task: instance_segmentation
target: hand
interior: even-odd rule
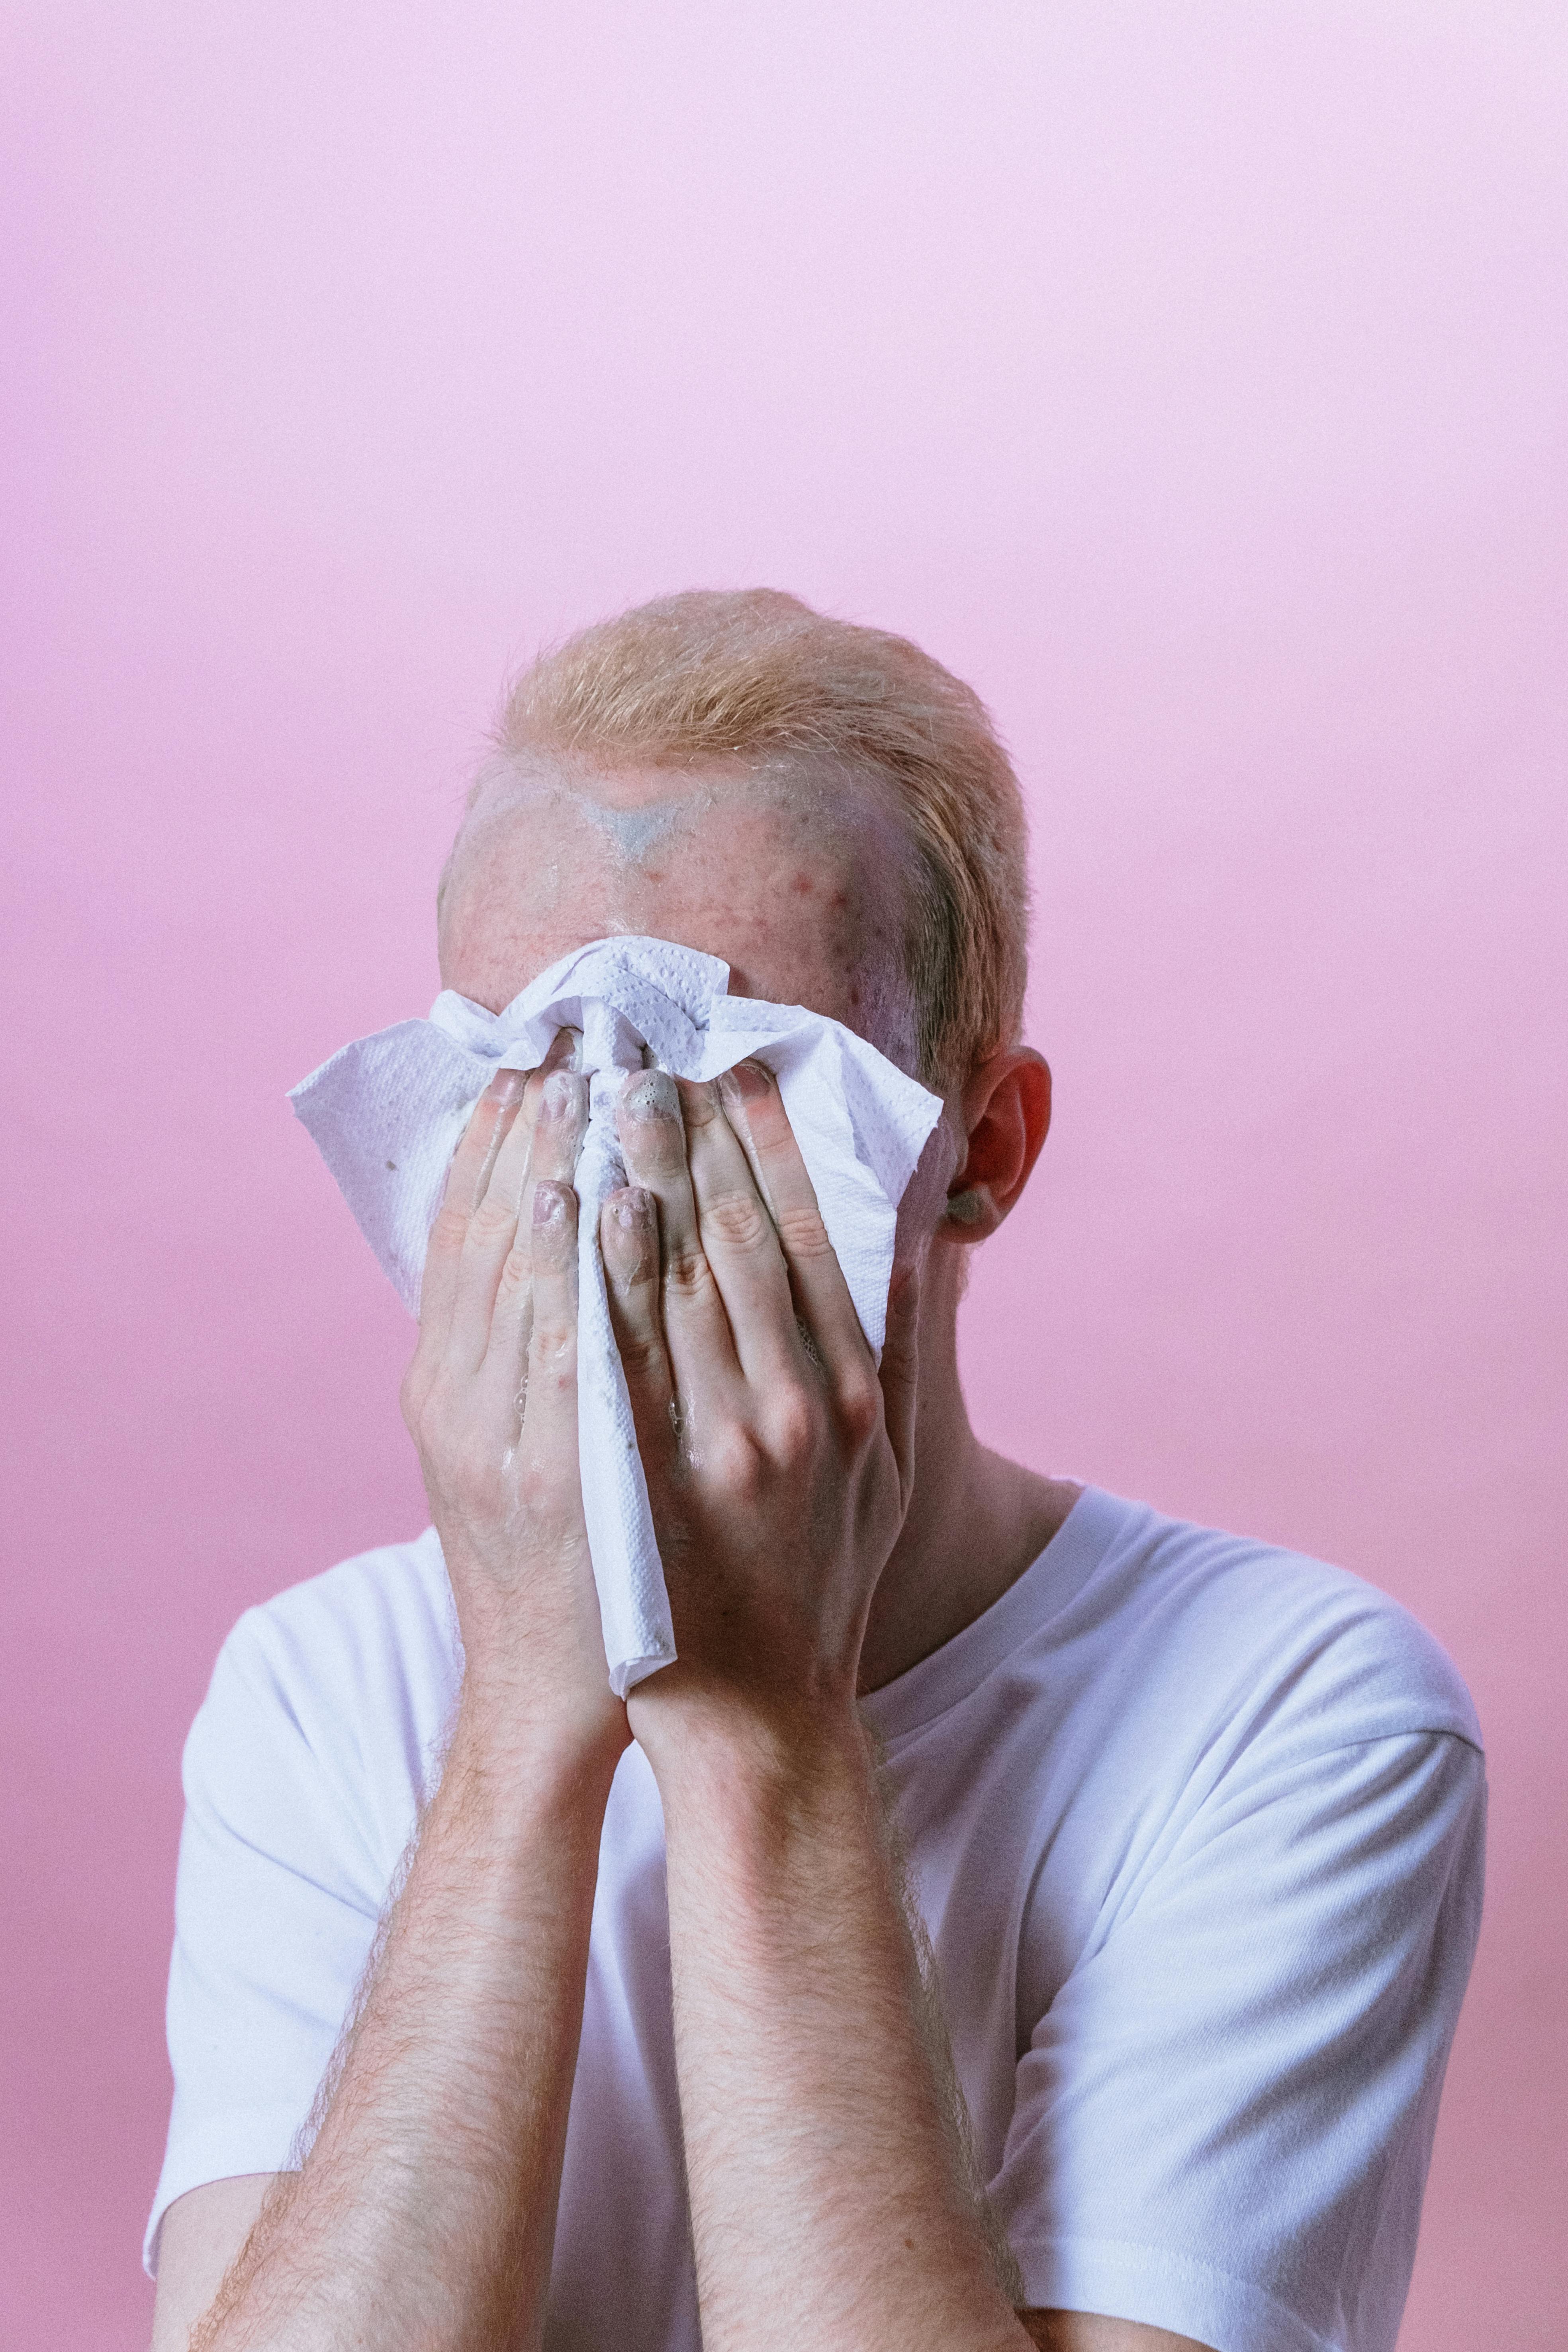
[[[585,1080],[560,1066],[565,1033],[542,1068],[531,1074],[500,1072],[479,1101],[458,1150],[429,1244],[422,1290],[419,1340],[401,1392],[404,1414],[416,1445],[456,1601],[466,1661],[464,1704],[502,1729],[561,1734],[573,1743],[618,1751],[630,1739],[624,1707],[610,1691],[582,1507],[576,1428],[577,1203],[571,1181],[588,1112]]]
[[[913,1473],[917,1283],[912,1268],[896,1274],[880,1379],[820,1214],[812,1185],[771,1075],[748,1063],[713,1087],[677,1083],[658,1071],[634,1075],[622,1092],[617,1128],[632,1185],[605,1202],[600,1233],[614,1325],[626,1376],[675,1623],[679,1659],[633,1692],[629,1717],[639,1742],[657,1749],[661,1726],[695,1705],[783,1719],[827,1709],[840,1721],[851,1717],[868,1608],[907,1510]]]

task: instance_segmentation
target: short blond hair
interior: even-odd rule
[[[675,767],[721,761],[828,761],[880,781],[889,790],[915,856],[905,948],[907,974],[917,1006],[921,1074],[942,1087],[959,1083],[987,1055],[1017,1041],[1026,984],[1028,907],[1026,824],[1021,789],[979,696],[908,639],[822,614],[782,591],[692,592],[651,602],[582,631],[539,658],[509,689],[496,731],[497,750]]]

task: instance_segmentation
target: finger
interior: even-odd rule
[[[565,1029],[557,1032],[541,1065],[526,1073],[521,1105],[516,1118],[492,1168],[488,1192],[497,1193],[514,1206],[521,1202],[528,1175],[534,1130],[537,1124],[544,1086],[556,1069],[569,1066],[579,1032]]]
[[[519,1449],[520,1489],[537,1533],[563,1535],[581,1531],[582,1505],[577,1433],[577,1200],[569,1183],[543,1180],[533,1186],[530,1220],[531,1326],[528,1348],[526,1397]]]
[[[532,1210],[539,1181],[571,1182],[588,1118],[588,1084],[564,1069],[564,1055],[555,1050],[577,1033],[561,1032],[546,1063],[531,1075],[516,1126],[492,1180],[492,1190],[516,1196],[511,1238],[495,1288],[484,1357],[486,1380],[497,1390],[497,1409],[505,1402],[520,1412],[532,1316]],[[521,1160],[511,1158],[521,1140]]]
[[[613,1333],[626,1379],[639,1451],[646,1469],[670,1449],[674,1433],[675,1385],[663,1330],[660,1292],[660,1255],[657,1204],[651,1192],[634,1187],[614,1192],[605,1200],[600,1221],[600,1242]]]
[[[759,1064],[748,1060],[724,1074],[718,1082],[727,1118],[747,1144],[762,1193],[769,1207],[790,1277],[795,1307],[835,1386],[862,1387],[871,1355],[853,1300],[823,1221],[816,1192],[773,1076]]]
[[[528,1183],[549,1182],[571,1183],[587,1123],[589,1106],[589,1085],[585,1076],[560,1066],[543,1077],[532,1128],[527,1171]]]
[[[712,1086],[683,1086],[680,1091],[686,1128],[688,1161],[701,1246],[721,1297],[742,1374],[751,1383],[765,1384],[801,1374],[805,1355],[787,1267],[773,1221],[756,1183],[746,1153]]]
[[[543,1086],[555,1069],[569,1066],[580,1032],[563,1029],[557,1032],[542,1062],[534,1068],[511,1074],[522,1084],[521,1100],[511,1125],[491,1161],[489,1173],[479,1198],[498,1191],[514,1202],[520,1198]]]
[[[569,1182],[586,1119],[586,1083],[582,1077],[559,1066],[524,1090],[522,1106],[494,1162],[487,1190],[469,1218],[459,1262],[447,1346],[448,1359],[468,1371],[476,1371],[488,1357],[502,1276],[521,1232],[526,1236],[532,1184],[540,1175]]]
[[[581,1033],[571,1029],[558,1030],[541,1065],[526,1073],[521,1102],[515,1119],[493,1167],[487,1193],[517,1209],[517,1238],[513,1245],[521,1248],[525,1275],[531,1259],[527,1211],[532,1148],[544,1086],[556,1069],[569,1067]],[[581,1112],[585,1121],[585,1098]]]
[[[724,1306],[703,1251],[689,1166],[681,1098],[675,1081],[662,1070],[633,1073],[623,1088],[616,1110],[617,1132],[632,1184],[651,1193],[657,1202],[661,1247],[661,1288],[664,1330],[678,1391],[731,1385],[740,1374]]]
[[[538,1094],[545,1080],[555,1068],[572,1066],[576,1048],[581,1041],[581,1032],[574,1028],[562,1028],[556,1032],[545,1055],[536,1068],[530,1072],[525,1095],[525,1105],[531,1095],[536,1108]]]
[[[428,1239],[420,1300],[421,1350],[438,1351],[445,1347],[456,1297],[463,1248],[473,1211],[485,1193],[496,1160],[515,1119],[522,1096],[525,1074],[518,1071],[497,1071],[478,1101],[458,1146]]]
[[[420,1318],[422,1336],[427,1333],[437,1347],[445,1346],[457,1286],[461,1251],[470,1216],[486,1193],[518,1119],[531,1131],[540,1087],[550,1070],[571,1058],[580,1032],[559,1030],[539,1067],[532,1072],[518,1069],[497,1070],[476,1106],[449,1167],[437,1215],[428,1239],[421,1292]]]

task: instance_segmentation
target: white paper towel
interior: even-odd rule
[[[729,968],[722,961],[660,940],[626,936],[594,942],[561,959],[497,1015],[449,990],[437,996],[428,1020],[410,1020],[347,1045],[293,1090],[289,1099],[326,1160],[371,1246],[411,1311],[416,1312],[427,1239],[453,1152],[478,1098],[498,1068],[537,1066],[563,1026],[582,1033],[574,1065],[589,1075],[590,1116],[574,1180],[580,1201],[579,1424],[584,1510],[612,1684],[620,1696],[676,1655],[670,1613],[621,1363],[613,1339],[597,1235],[601,1202],[626,1181],[613,1114],[624,1071],[656,1065],[680,1077],[710,1080],[748,1056],[773,1070],[866,1336],[880,1357],[898,1206],[942,1103],[845,1025],[806,1009],[728,995]]]

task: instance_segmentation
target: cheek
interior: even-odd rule
[[[900,1263],[918,1258],[944,1216],[948,1190],[961,1160],[953,1132],[952,1111],[947,1109],[932,1131],[898,1211],[896,1255]]]

